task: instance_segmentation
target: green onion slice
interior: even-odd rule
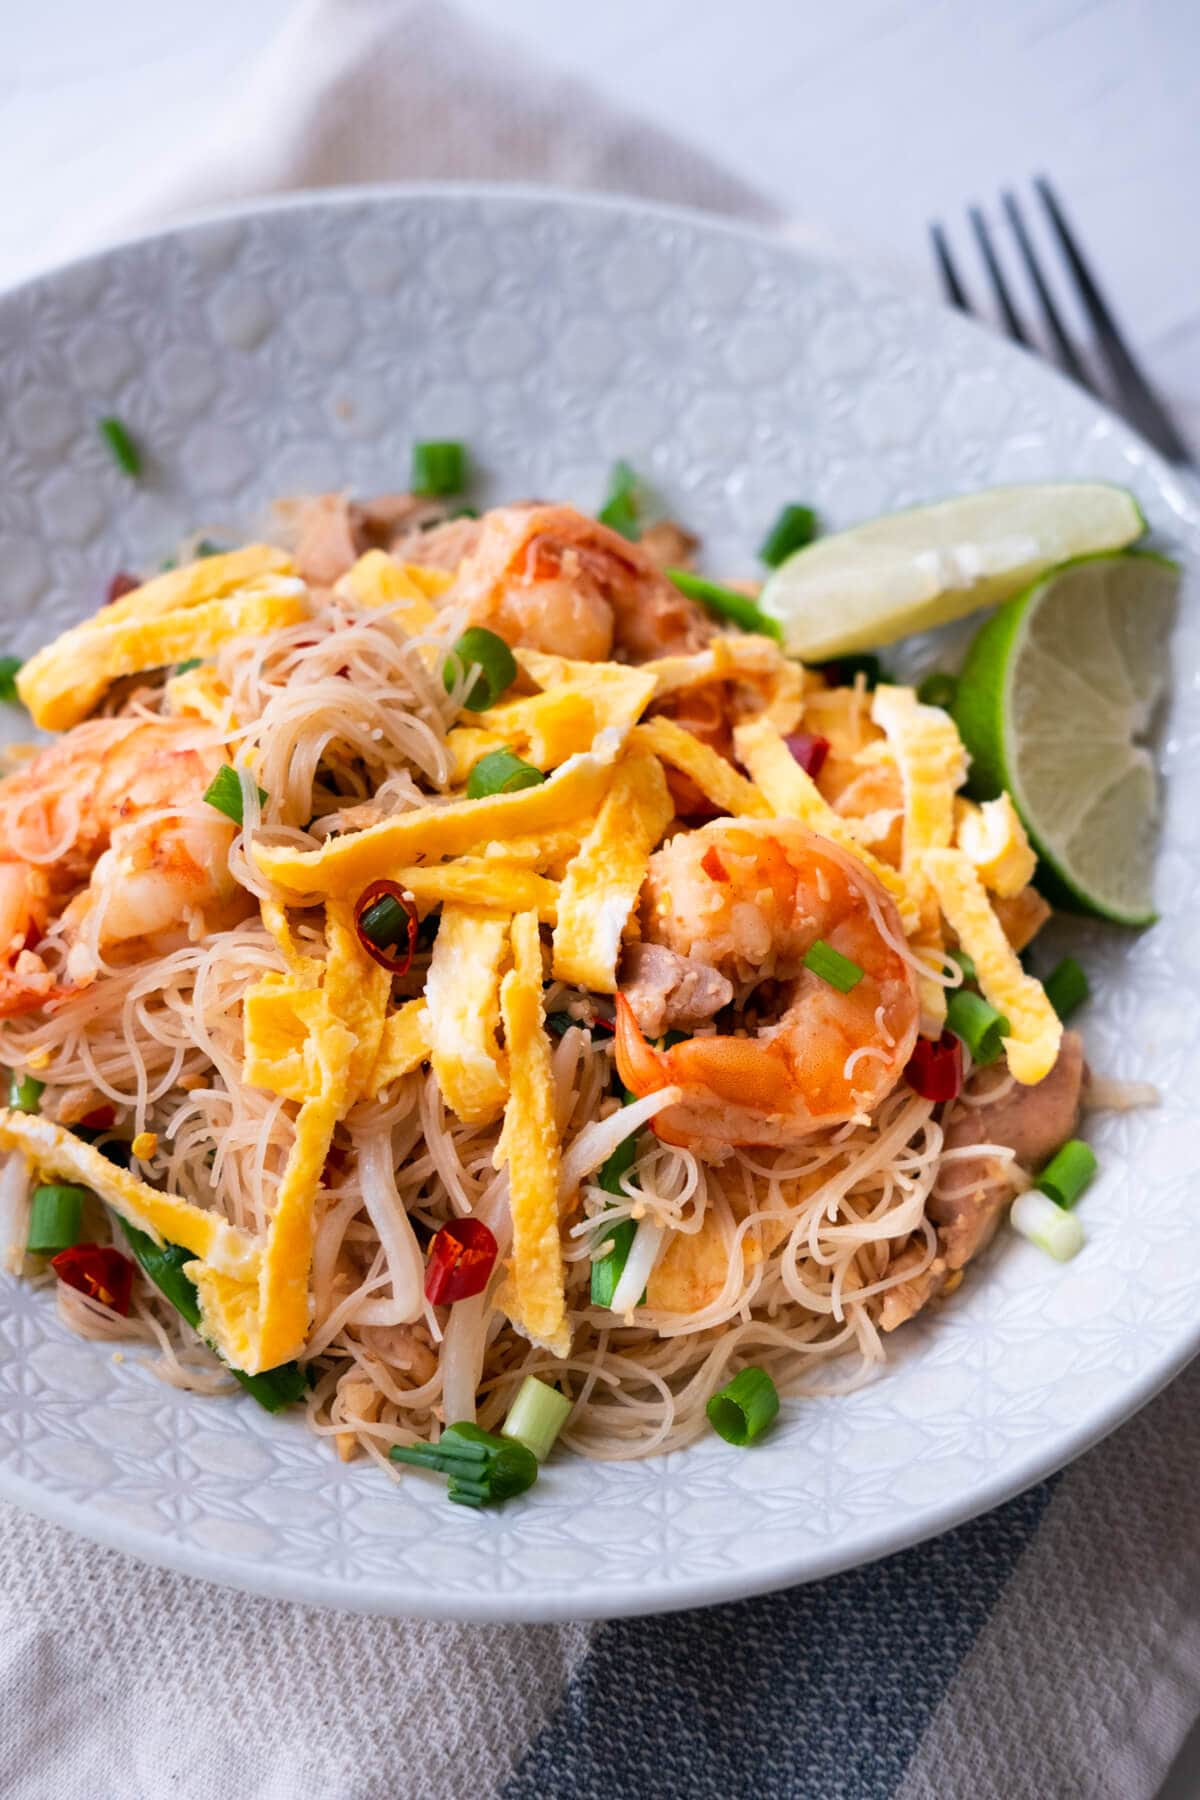
[[[0,700],[10,704],[19,702],[19,695],[16,684],[16,677],[23,666],[23,659],[12,655],[0,657]]]
[[[751,1366],[744,1369],[725,1386],[710,1398],[706,1407],[707,1416],[714,1429],[725,1441],[737,1446],[745,1446],[755,1441],[771,1423],[778,1413],[780,1404],[778,1391],[773,1380],[761,1367]]]
[[[593,1306],[611,1309],[613,1298],[624,1271],[637,1229],[636,1221],[626,1216],[603,1233],[604,1241],[611,1241],[611,1248],[601,1257],[592,1262],[590,1297]],[[603,1214],[599,1222],[603,1225]]]
[[[205,559],[213,556],[227,553],[225,546],[212,539],[204,537],[195,545],[195,555],[197,559]]]
[[[1057,965],[1043,983],[1045,993],[1060,1020],[1064,1021],[1090,998],[1090,986],[1084,970],[1074,958],[1067,956]]]
[[[1064,1262],[1074,1257],[1083,1246],[1084,1234],[1077,1215],[1062,1209],[1035,1186],[1019,1195],[1013,1203],[1010,1214],[1010,1221],[1014,1229],[1056,1260]]]
[[[197,657],[193,657],[175,665],[174,675],[183,675],[201,666],[204,659]]]
[[[243,823],[243,798],[241,782],[237,773],[231,765],[223,764],[205,792],[203,799],[241,827]],[[259,805],[264,805],[268,798],[266,791],[258,787]]]
[[[39,1109],[40,1097],[46,1085],[31,1075],[19,1076],[14,1070],[10,1073],[8,1105],[11,1109],[28,1113],[36,1113]]]
[[[947,1001],[946,1028],[961,1039],[970,1052],[974,1065],[987,1066],[998,1060],[1004,1049],[1003,1039],[1011,1032],[1010,1022],[977,993],[959,988],[949,993]]]
[[[1037,1177],[1035,1186],[1061,1208],[1068,1209],[1072,1207],[1094,1178],[1098,1168],[1098,1161],[1091,1147],[1084,1140],[1072,1139],[1063,1145]]]
[[[26,1248],[31,1255],[51,1256],[76,1244],[81,1237],[83,1204],[89,1197],[89,1191],[77,1185],[49,1184],[35,1188],[33,1195],[28,1236]]]
[[[517,666],[511,650],[503,638],[483,627],[469,627],[457,640],[443,668],[443,681],[447,692],[453,692],[457,682],[475,666],[479,672],[461,703],[465,710],[479,712],[492,708],[517,677]]]
[[[851,992],[864,977],[864,970],[823,940],[816,939],[803,959],[806,968],[843,994]]]
[[[195,1285],[183,1271],[185,1264],[195,1260],[193,1253],[166,1240],[160,1245],[146,1234],[119,1217],[120,1227],[139,1266],[193,1329],[201,1330],[201,1313]],[[245,1390],[266,1410],[273,1413],[301,1398],[306,1388],[305,1373],[296,1362],[290,1362],[256,1375],[250,1375],[229,1365],[230,1371]]]
[[[977,972],[974,960],[968,952],[960,947],[948,952],[950,959],[958,965],[962,973],[964,983],[974,983],[977,979]]]
[[[542,772],[505,747],[487,754],[473,767],[467,781],[466,792],[468,799],[481,799],[492,795],[512,793],[541,784],[546,778]]]
[[[744,630],[770,636],[781,642],[782,632],[780,625],[761,610],[753,600],[742,594],[684,570],[668,569],[666,575],[679,590],[717,615],[729,619]]]
[[[466,449],[460,441],[420,441],[413,445],[410,488],[416,496],[435,497],[460,494],[466,489],[468,465]]]
[[[923,679],[917,689],[918,700],[924,704],[948,710],[953,706],[957,695],[958,685],[957,677],[945,671],[934,671]]]
[[[135,479],[142,471],[142,456],[123,421],[113,416],[99,419],[98,429],[114,460],[123,473]]]
[[[445,1429],[438,1443],[393,1447],[390,1452],[391,1460],[445,1474],[449,1477],[448,1497],[451,1501],[478,1507],[503,1501],[531,1488],[537,1479],[538,1463],[534,1453],[524,1443],[487,1432],[471,1422],[456,1422]]]
[[[637,475],[627,461],[619,460],[612,469],[607,499],[597,514],[598,520],[633,542],[640,537]]]
[[[769,567],[775,568],[794,552],[810,543],[817,535],[818,523],[816,514],[812,508],[797,504],[787,504],[781,510],[771,527],[758,552],[760,560]]]
[[[527,1376],[523,1382],[502,1426],[502,1435],[524,1444],[534,1455],[540,1464],[545,1461],[572,1409],[572,1402],[556,1389],[533,1376]]]

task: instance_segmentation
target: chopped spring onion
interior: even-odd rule
[[[546,1013],[544,1022],[547,1029],[556,1037],[560,1039],[564,1037],[567,1031],[582,1023],[564,1010],[557,1010]]]
[[[82,1232],[82,1208],[89,1195],[87,1190],[79,1186],[60,1184],[48,1184],[35,1188],[33,1195],[29,1229],[26,1247],[30,1254],[52,1256],[76,1244]]]
[[[863,676],[867,690],[872,691],[878,685],[891,683],[892,676],[881,664],[879,657],[873,653],[852,654],[816,666],[816,671],[824,676],[829,685],[836,687],[853,685],[859,675]]]
[[[960,947],[952,950],[948,953],[950,957],[960,968],[964,983],[974,983],[977,979],[977,973],[974,960],[968,952]]]
[[[612,469],[607,500],[596,515],[599,521],[633,542],[640,537],[638,490],[638,479],[632,467],[625,460],[619,460]]]
[[[810,947],[803,960],[806,968],[843,994],[848,994],[864,978],[864,970],[823,940],[817,938]]]
[[[356,930],[361,946],[374,961],[394,975],[407,975],[415,951],[418,933],[418,916],[415,902],[400,885],[382,877],[370,884],[356,902],[354,916]]]
[[[8,1105],[13,1110],[35,1114],[39,1109],[40,1097],[46,1085],[33,1076],[20,1076],[14,1071],[10,1073]]]
[[[444,1473],[449,1477],[448,1497],[452,1502],[480,1507],[518,1495],[534,1485],[538,1472],[538,1460],[526,1444],[488,1432],[470,1422],[458,1422],[448,1426],[437,1443],[393,1447],[389,1454],[393,1461]]]
[[[1070,1209],[1095,1177],[1099,1162],[1089,1144],[1081,1140],[1073,1139],[1062,1145],[1038,1176],[1035,1185],[1062,1209]]]
[[[503,1436],[520,1442],[533,1453],[539,1463],[545,1461],[572,1409],[572,1402],[556,1389],[531,1375],[524,1379],[500,1432]]]
[[[193,657],[175,665],[174,675],[182,675],[192,671],[202,665],[203,659],[199,657]]]
[[[807,545],[816,537],[818,529],[817,517],[813,509],[799,504],[788,504],[783,507],[771,527],[758,552],[760,560],[769,567],[775,568],[795,551]]]
[[[506,747],[487,754],[473,767],[467,781],[466,791],[468,799],[479,799],[493,795],[512,793],[541,784],[545,779],[544,773],[520,758]]]
[[[237,772],[230,764],[223,764],[203,795],[204,801],[220,811],[239,826],[243,824],[243,799],[242,786]],[[269,795],[260,786],[258,793],[260,805],[265,804]]]
[[[976,1066],[987,1066],[997,1061],[1004,1049],[1003,1039],[1011,1032],[1010,1022],[978,994],[961,988],[949,992],[947,1000],[946,1028],[965,1043]]]
[[[410,487],[413,493],[423,497],[435,497],[460,494],[465,490],[467,483],[467,454],[464,446],[458,441],[426,441],[413,444]]]
[[[946,671],[933,671],[922,680],[917,689],[918,700],[923,704],[941,708],[947,710],[952,707],[957,696],[958,678]]]
[[[1072,956],[1061,960],[1043,983],[1045,993],[1060,1020],[1064,1021],[1090,997],[1090,988],[1086,974],[1078,962]]]
[[[759,1366],[751,1366],[744,1369],[725,1386],[710,1398],[706,1407],[707,1416],[714,1429],[725,1441],[737,1446],[745,1446],[755,1441],[776,1417],[780,1404],[778,1391],[772,1378]]]
[[[226,553],[226,547],[212,539],[204,537],[195,545],[195,555],[197,559],[204,559]]]
[[[460,678],[477,667],[478,674],[461,703],[464,709],[479,712],[492,707],[516,679],[517,666],[511,650],[503,638],[483,627],[470,627],[457,640],[443,669],[443,681],[447,692],[452,692]]]
[[[19,696],[16,684],[16,677],[24,664],[21,658],[12,655],[0,657],[0,700],[10,704],[19,702]]]
[[[139,476],[142,470],[142,456],[124,423],[113,415],[99,419],[98,427],[99,431],[117,465],[124,474],[132,478]]]
[[[611,1309],[616,1291],[625,1268],[638,1225],[632,1218],[625,1217],[604,1233],[604,1240],[612,1245],[604,1255],[592,1262],[590,1298],[592,1305]]]
[[[658,1260],[664,1240],[664,1228],[653,1218],[645,1217],[637,1222],[635,1235],[629,1245],[620,1274],[615,1286],[610,1304],[611,1311],[624,1316],[635,1308],[646,1304],[648,1279]]]
[[[180,1246],[164,1241],[161,1245],[123,1219],[118,1220],[132,1253],[144,1272],[193,1329],[200,1331],[201,1317],[196,1287],[184,1272],[184,1265],[194,1260],[193,1253]],[[301,1398],[306,1388],[305,1373],[296,1362],[290,1362],[253,1376],[230,1366],[230,1372],[247,1392],[265,1409],[273,1413]]]
[[[730,619],[744,630],[783,639],[780,625],[761,610],[751,597],[681,569],[667,569],[666,575],[680,591],[699,602],[716,615]]]
[[[1035,1186],[1019,1195],[1013,1203],[1010,1214],[1010,1222],[1018,1232],[1055,1259],[1064,1262],[1074,1257],[1083,1246],[1084,1234],[1077,1215],[1058,1206]]]

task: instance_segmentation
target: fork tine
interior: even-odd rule
[[[1097,346],[1121,395],[1127,416],[1171,460],[1189,462],[1192,454],[1128,350],[1101,291],[1095,281],[1046,177],[1038,176],[1034,183],[1078,288],[1080,297],[1096,335]]]
[[[970,314],[972,310],[969,299],[959,279],[942,226],[938,223],[932,223],[929,228],[934,255],[939,267],[946,296],[950,303],[965,313]]]
[[[1047,285],[1015,196],[1010,190],[1002,194],[1002,202],[1013,231],[1027,271],[1038,298],[1048,330],[1054,341],[1059,366],[1084,388],[1091,389],[1094,385],[1065,328],[1050,290]]]
[[[993,286],[994,292],[1010,338],[1026,347],[1033,347],[1015,307],[1003,272],[997,259],[986,222],[979,206],[972,206],[969,210],[970,219]]]

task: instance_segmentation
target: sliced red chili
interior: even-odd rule
[[[801,731],[786,736],[785,741],[793,757],[811,778],[815,780],[821,769],[831,748],[830,741],[822,736]]]
[[[943,1102],[955,1098],[961,1090],[963,1079],[962,1041],[950,1031],[944,1031],[936,1043],[924,1038],[918,1039],[905,1073],[908,1083],[920,1097],[935,1102]]]
[[[480,1220],[468,1217],[452,1221],[438,1231],[432,1242],[426,1270],[425,1295],[432,1304],[445,1304],[479,1295],[486,1287],[497,1259],[498,1247],[492,1231]]]
[[[355,905],[355,926],[360,943],[373,960],[394,975],[405,975],[410,968],[416,944],[419,919],[415,903],[400,885],[387,879],[381,879],[369,884]]]
[[[86,1129],[98,1131],[108,1130],[114,1125],[116,1115],[114,1107],[110,1104],[103,1104],[91,1111],[79,1120],[79,1124]]]
[[[50,1265],[60,1281],[123,1316],[129,1314],[135,1265],[114,1248],[93,1243],[81,1243],[73,1246],[54,1256]]]
[[[106,596],[106,603],[111,604],[140,587],[142,584],[138,577],[122,570],[114,574],[109,583]]]

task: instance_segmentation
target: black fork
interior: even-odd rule
[[[1129,350],[1054,191],[1043,176],[1033,183],[1091,326],[1096,350],[1108,373],[1112,391],[1108,396],[1089,370],[1069,334],[1036,251],[1015,193],[1008,191],[1002,195],[1002,205],[1030,283],[1038,301],[1053,361],[1077,383],[1103,398],[1113,397],[1128,420],[1171,461],[1191,466],[1193,455]],[[979,207],[971,207],[969,217],[1008,337],[1028,348],[1039,348],[1021,315],[986,220]],[[959,276],[943,227],[936,223],[930,226],[931,243],[949,302],[968,314],[975,310]]]

